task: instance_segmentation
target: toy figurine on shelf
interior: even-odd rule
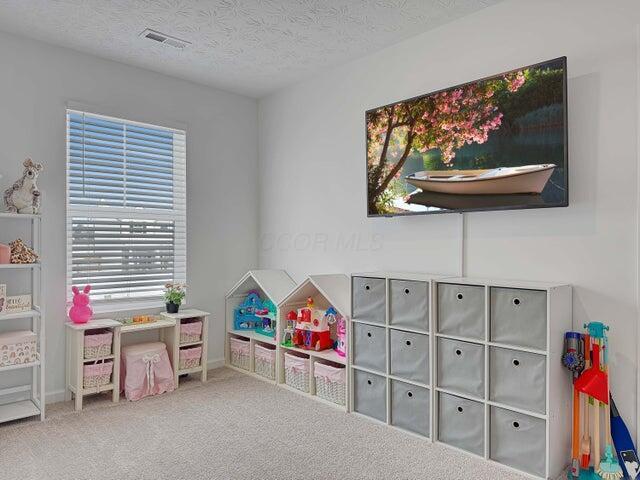
[[[298,310],[294,332],[292,341],[294,345],[307,350],[314,350],[318,351],[328,349],[333,347],[333,342],[331,338],[330,323],[332,319],[330,314],[323,310],[314,308],[314,300],[310,296],[307,300],[307,306]]]
[[[258,312],[264,311],[263,303],[257,291],[250,291],[246,298],[234,311],[234,330],[254,330],[262,327],[262,317],[258,315]]]
[[[293,339],[295,331],[295,327],[297,322],[297,315],[296,311],[291,310],[287,315],[286,322],[286,326],[283,331],[283,337],[281,340],[281,344],[286,347],[290,347],[293,346]]]
[[[260,326],[256,328],[256,332],[269,337],[274,337],[276,332],[276,318],[277,312],[275,304],[271,300],[267,299],[262,303],[263,308],[255,313],[257,316],[261,317],[262,321]]]

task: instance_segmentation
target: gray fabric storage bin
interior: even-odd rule
[[[354,345],[353,354],[353,365],[386,373],[386,328],[353,322]]]
[[[544,420],[496,407],[491,407],[490,422],[490,458],[501,463],[545,478],[546,462],[545,464],[546,448],[545,442],[546,436]]]
[[[427,332],[429,329],[429,294],[428,283],[422,281],[390,280],[390,324],[420,330]]]
[[[491,341],[545,350],[546,346],[547,326],[547,297],[545,291],[491,287],[490,291],[491,319]]]
[[[381,376],[354,369],[354,410],[360,413],[379,420],[386,423],[386,378]]]
[[[438,364],[437,362],[438,386],[445,389],[467,394],[480,398],[484,398],[484,345],[442,338],[438,338],[437,351]]]
[[[422,383],[428,384],[430,379],[429,370],[429,338],[427,334],[422,334],[400,331],[401,330],[390,329],[390,373],[392,375]]]
[[[438,440],[478,455],[484,455],[484,404],[470,400],[440,392],[439,396],[438,419]]]
[[[481,286],[449,284],[439,283],[438,288],[438,315],[437,324],[439,333],[482,340],[485,340],[485,288]]]
[[[534,412],[544,414],[546,410],[546,357],[542,355],[495,347],[490,347],[489,370],[490,385],[489,392],[492,401]]]
[[[386,310],[386,279],[363,277],[352,277],[352,318],[359,320],[376,323],[385,324]]]
[[[393,380],[391,381],[391,424],[424,436],[430,436],[430,392],[428,389]]]

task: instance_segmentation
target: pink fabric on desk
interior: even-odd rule
[[[150,395],[155,395],[167,392],[173,391],[175,387],[173,370],[167,353],[165,344],[161,342],[152,342],[122,347],[121,372],[121,391],[125,392],[126,398],[131,401],[135,401]]]

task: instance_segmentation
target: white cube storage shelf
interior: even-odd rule
[[[433,276],[418,274],[376,272],[351,275],[352,320],[350,324],[350,338],[351,410],[384,423],[430,439],[433,421],[432,414],[432,355],[430,318]]]
[[[570,419],[571,385],[561,363],[564,333],[572,328],[572,287],[563,284],[463,278],[446,278],[429,275],[393,273],[353,274],[351,285],[353,315],[350,324],[351,410],[360,414],[539,478],[557,478],[566,467],[570,453]]]

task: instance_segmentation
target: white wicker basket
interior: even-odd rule
[[[246,340],[233,337],[229,339],[230,343],[230,362],[232,366],[246,370],[250,370],[250,353],[249,340]]]
[[[186,348],[180,349],[179,354],[179,370],[185,370],[198,367],[201,365],[202,347],[196,347],[192,348]]]
[[[344,406],[346,402],[346,371],[344,367],[331,365],[320,363],[316,363],[314,367],[314,375],[316,383],[316,395],[319,397],[336,404]]]
[[[257,344],[255,345],[254,360],[255,373],[270,380],[275,380],[275,370],[276,372],[275,364],[276,360],[275,353],[275,349],[271,349]]]
[[[295,355],[288,351],[285,355],[285,383],[294,388],[309,393],[309,371],[308,358]]]
[[[180,326],[180,344],[198,342],[201,340],[202,330],[202,321],[184,321]]]

